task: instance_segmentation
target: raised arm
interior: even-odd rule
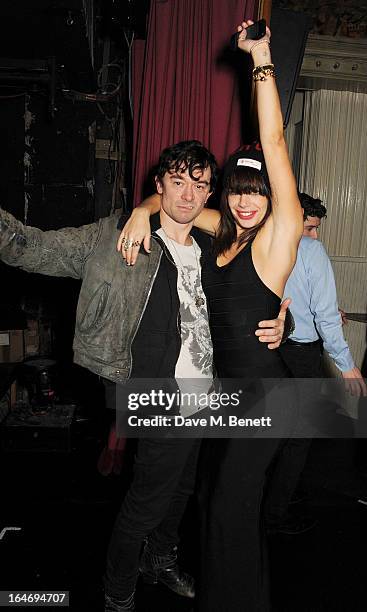
[[[283,121],[278,93],[274,76],[275,70],[271,60],[270,41],[270,31],[268,27],[265,36],[259,40],[246,40],[246,28],[254,22],[247,21],[237,28],[240,32],[238,44],[239,48],[246,52],[251,54],[254,64],[253,78],[255,82],[258,118],[261,144],[264,155],[271,188],[274,227],[281,226],[282,232],[287,227],[287,236],[293,229],[294,235],[301,236],[303,225],[302,212],[298,198],[296,183],[289,158],[283,130]]]
[[[18,267],[27,272],[33,272],[53,276],[66,276],[78,279],[83,277],[84,266],[87,259],[94,249],[100,234],[100,226],[99,222],[77,228],[66,228],[58,230],[43,231],[35,227],[26,226],[5,210],[0,208],[0,259],[5,263],[14,267]]]

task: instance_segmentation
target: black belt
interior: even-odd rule
[[[301,342],[295,341],[291,339],[287,339],[286,344],[289,344],[294,346],[305,347],[309,347],[316,346],[321,344],[321,340],[317,340],[313,342]]]

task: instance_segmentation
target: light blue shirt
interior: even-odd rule
[[[290,309],[295,321],[295,331],[290,337],[293,341],[302,342],[314,342],[321,336],[325,349],[341,371],[348,371],[354,367],[354,362],[347,343],[343,335],[341,318],[338,308],[335,280],[330,260],[321,242],[307,237],[302,237],[299,247],[295,266],[286,284],[284,296],[292,298]]]

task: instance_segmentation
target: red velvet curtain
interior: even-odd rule
[[[135,206],[141,201],[143,185],[149,171],[156,162],[162,149],[178,141],[195,138],[203,142],[215,155],[220,165],[226,157],[241,144],[241,119],[237,80],[233,71],[226,63],[219,60],[237,24],[245,18],[254,18],[257,0],[151,0],[147,41],[135,41],[133,48],[133,66],[132,83],[134,116],[133,127],[133,157],[134,187],[133,200]]]

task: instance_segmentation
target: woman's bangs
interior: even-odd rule
[[[231,175],[227,178],[225,186],[227,193],[240,194],[257,194],[269,197],[269,189],[262,174],[257,170],[247,166],[238,166]]]

